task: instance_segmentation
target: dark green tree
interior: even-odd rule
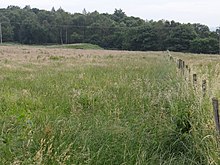
[[[2,26],[2,36],[3,42],[9,42],[13,41],[14,34],[13,29],[13,27],[11,26],[9,18],[5,16],[1,15],[0,16],[0,22]]]
[[[95,12],[88,12],[85,10],[81,13],[77,13],[73,14],[66,12],[61,8],[56,11],[53,7],[51,11],[42,10],[28,6],[26,6],[22,9],[16,6],[9,6],[5,9],[0,9],[0,23],[2,23],[3,39],[4,42],[18,42],[28,44],[56,44],[79,43],[85,42],[90,43],[97,44],[107,49],[143,50],[164,50],[168,49],[176,51],[203,53],[217,53],[218,48],[219,31],[211,32],[208,26],[200,24],[182,24],[178,22],[164,20],[154,21],[152,20],[148,21],[135,17],[130,17],[125,14],[125,12],[120,9],[115,9],[113,14]]]
[[[190,47],[190,42],[197,37],[197,35],[192,25],[188,24],[176,24],[176,23],[172,25],[172,21],[169,33],[165,42],[165,47],[170,50],[175,51],[182,51],[186,52],[189,51]]]

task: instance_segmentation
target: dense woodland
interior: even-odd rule
[[[166,50],[201,53],[218,53],[218,47],[219,43],[218,38],[218,30],[215,32],[210,31],[208,26],[200,24],[183,24],[178,22],[165,20],[155,21],[151,20],[149,21],[134,17],[129,17],[120,9],[115,9],[114,14],[100,13],[96,11],[89,13],[84,9],[82,13],[75,13],[73,14],[66,12],[61,8],[56,11],[53,7],[51,11],[41,10],[27,6],[23,8],[15,6],[9,6],[4,9],[0,9],[0,23],[2,24],[3,42],[13,42],[25,44],[59,44],[82,43],[89,43],[96,44],[107,49],[132,50],[140,50],[144,51],[151,50],[155,51]]]

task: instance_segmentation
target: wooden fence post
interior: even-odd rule
[[[181,67],[182,71],[183,76],[185,73],[185,61],[182,60],[182,69]]]
[[[202,80],[202,86],[203,98],[206,94],[207,86],[207,81],[206,80]]]
[[[220,134],[220,129],[219,114],[219,110],[218,99],[214,98],[212,98],[212,102],[213,106],[214,116],[216,127],[217,133]]]
[[[185,61],[182,61],[182,69],[185,69]]]
[[[181,69],[182,67],[182,60],[180,58],[178,61],[178,68]]]
[[[193,74],[193,85],[196,85],[197,83],[197,74]]]

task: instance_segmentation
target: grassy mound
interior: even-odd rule
[[[55,45],[51,45],[46,47],[53,48],[61,48],[76,49],[92,50],[102,50],[103,48],[97,45],[88,43],[79,43],[75,44],[71,44]],[[13,43],[10,42],[6,43],[0,44],[0,46],[22,46],[22,45],[18,43]],[[33,46],[38,47],[43,45],[30,45]]]
[[[67,44],[56,46],[52,46],[53,48],[57,47],[55,48],[61,48],[76,49],[85,49],[83,50],[92,49],[98,49],[96,50],[104,49],[100,47],[100,46],[92,44],[86,43],[78,43],[76,44]]]

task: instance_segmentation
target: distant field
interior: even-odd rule
[[[73,49],[37,47],[16,45],[12,46],[0,46],[0,164],[92,164],[121,164],[125,165],[162,164],[188,164],[220,164],[218,144],[210,101],[211,95],[218,96],[219,62],[219,57],[176,53],[171,52],[174,57],[183,59],[192,67],[192,72],[197,72],[201,79],[208,77],[211,94],[203,99],[198,83],[198,91],[194,90],[189,80],[185,79],[179,72],[175,63],[169,60],[166,52],[139,52]]]
[[[100,46],[92,44],[84,43],[79,43],[77,44],[71,44],[57,45],[50,46],[48,47],[55,48],[62,48],[77,49],[83,49],[87,50],[90,49],[88,50],[96,49],[94,50],[104,49],[100,47]]]

